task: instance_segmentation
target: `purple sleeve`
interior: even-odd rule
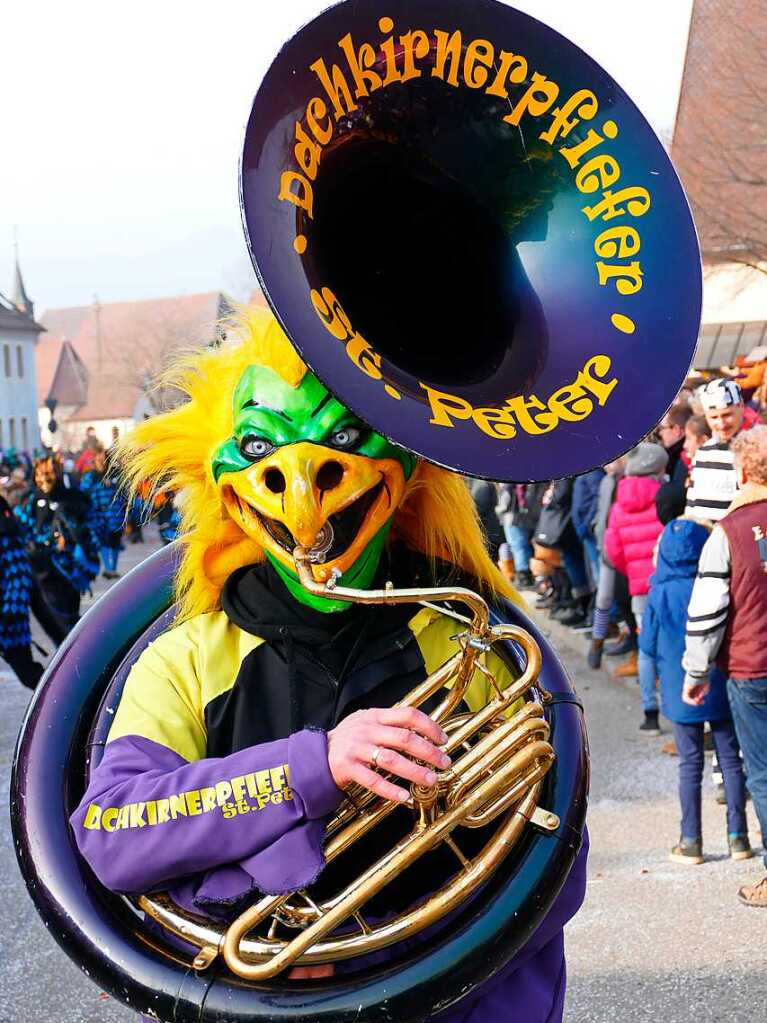
[[[248,860],[262,862],[272,884],[281,880],[285,889],[299,888],[312,881],[323,867],[322,841],[326,817],[336,808],[342,796],[329,771],[326,733],[307,729],[283,739],[251,747],[223,758],[211,758],[189,763],[171,749],[141,736],[124,736],[110,742],[71,821],[79,850],[106,888],[122,892],[144,892],[222,865]]]

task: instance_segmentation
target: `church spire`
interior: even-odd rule
[[[34,304],[28,296],[26,292],[20,267],[18,252],[18,242],[15,229],[14,230],[15,272],[12,302],[18,311],[32,318],[34,315]]]

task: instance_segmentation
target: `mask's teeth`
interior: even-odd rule
[[[326,522],[318,533],[313,546],[307,551],[309,559],[312,563],[319,564],[324,563],[327,554],[334,542],[334,531],[330,521]]]

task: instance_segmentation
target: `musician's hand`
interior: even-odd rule
[[[360,710],[346,718],[334,729],[328,733],[328,756],[331,773],[339,789],[355,781],[378,795],[393,801],[406,801],[409,797],[409,791],[383,778],[373,767],[378,767],[408,781],[427,786],[435,784],[436,776],[431,768],[414,763],[415,759],[442,770],[450,766],[451,760],[437,747],[447,742],[447,736],[437,724],[423,712],[414,708]]]
[[[333,964],[324,964],[313,966],[295,967],[290,970],[287,975],[287,979],[299,980],[312,979],[323,979],[334,975],[335,968]]]

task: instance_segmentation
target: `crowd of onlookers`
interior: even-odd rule
[[[673,737],[663,749],[679,758],[680,838],[669,854],[676,863],[703,864],[701,805],[705,750],[713,746],[717,800],[726,803],[728,846],[734,860],[752,857],[746,818],[746,799],[750,793],[763,837],[767,841],[767,645],[762,640],[767,601],[767,413],[762,415],[765,359],[758,372],[746,365],[748,389],[744,394],[733,371],[694,388],[684,388],[651,435],[623,457],[579,477],[536,484],[473,484],[478,510],[501,567],[520,589],[535,590],[535,607],[586,638],[587,663],[596,670],[607,657],[615,662],[614,676],[638,680],[643,715],[638,729],[648,736],[661,735],[660,714],[670,723]],[[739,898],[748,905],[767,907],[767,876],[758,884],[741,887]]]
[[[79,620],[81,600],[100,572],[106,579],[118,579],[118,559],[126,538],[138,543],[142,538],[142,526],[152,514],[158,517],[161,538],[167,543],[175,537],[179,517],[170,494],[143,501],[139,496],[128,505],[113,467],[112,449],[105,449],[90,431],[80,452],[36,452],[33,457],[13,449],[0,453],[0,654],[25,686],[35,689],[44,667],[35,657],[29,617],[33,615],[54,647],[58,646]],[[38,653],[48,653],[37,646]]]

